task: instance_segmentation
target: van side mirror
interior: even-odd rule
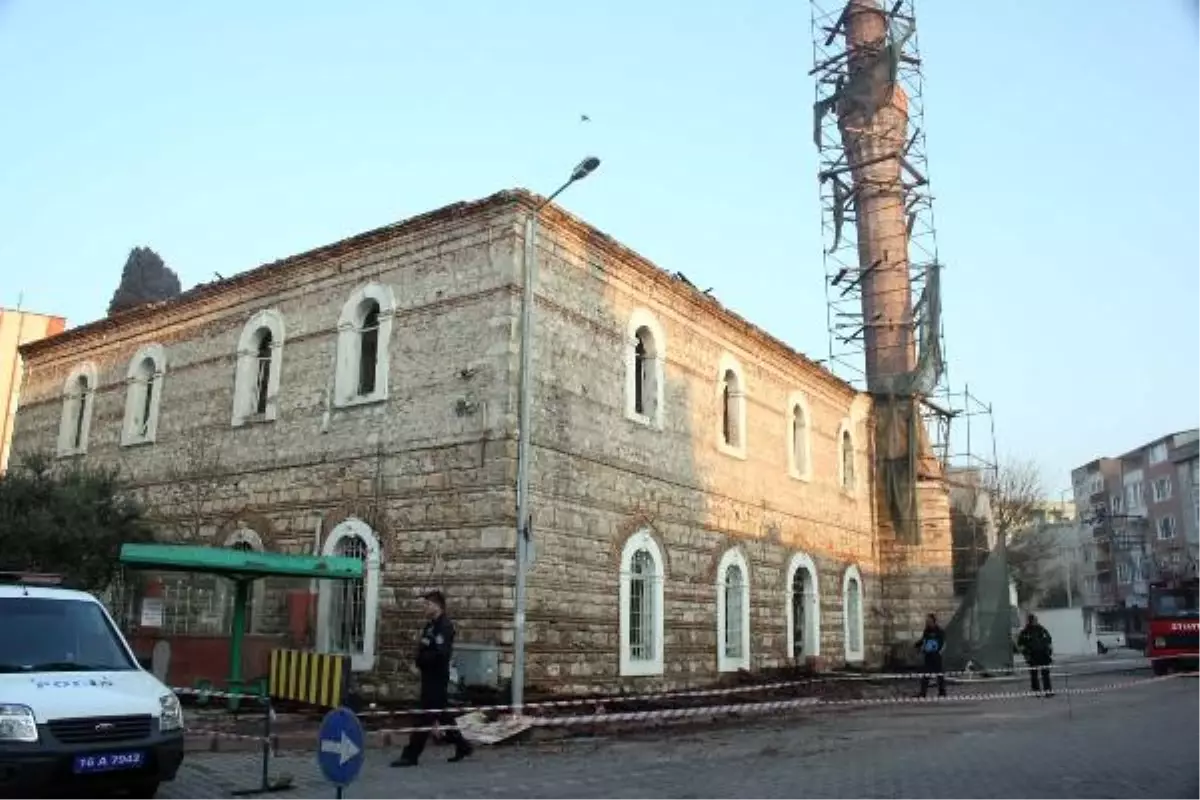
[[[138,656],[136,660],[140,667],[147,672],[153,672],[152,668],[153,664],[152,656]]]

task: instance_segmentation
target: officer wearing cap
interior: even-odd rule
[[[427,621],[422,631],[416,655],[415,664],[420,673],[420,706],[427,712],[421,716],[420,727],[429,728],[438,723],[447,742],[455,745],[455,754],[448,760],[455,763],[470,755],[473,749],[459,731],[447,710],[450,667],[455,630],[445,613],[445,599],[441,591],[433,590],[423,596],[424,611]],[[430,734],[428,729],[413,732],[398,758],[391,763],[395,767],[416,766]]]

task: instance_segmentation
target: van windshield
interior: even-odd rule
[[[138,667],[131,660],[117,633],[98,604],[79,600],[38,597],[0,597],[0,672],[93,671],[133,670]]]

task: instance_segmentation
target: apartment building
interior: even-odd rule
[[[0,414],[0,475],[7,469],[11,440],[18,403],[23,371],[23,363],[17,349],[25,344],[60,333],[66,328],[65,318],[19,310],[0,308],[0,395],[3,405]]]
[[[1187,560],[1189,568],[1195,571],[1200,560],[1200,441],[1194,439],[1172,447],[1170,451],[1170,459],[1176,468],[1176,486],[1180,496],[1180,511],[1179,526],[1187,551]]]
[[[1074,500],[1082,522],[1090,526],[1095,543],[1095,574],[1097,593],[1103,608],[1115,618],[1124,617],[1127,631],[1140,632],[1141,615],[1124,613],[1147,606],[1149,581],[1195,570],[1195,534],[1189,539],[1188,531],[1197,529],[1196,450],[1200,430],[1192,429],[1162,436],[1116,457],[1101,457],[1071,471]]]

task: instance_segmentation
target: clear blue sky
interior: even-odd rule
[[[557,2],[242,2],[168,3],[146,0],[0,0],[0,304],[65,315],[75,325],[102,315],[131,246],[156,248],[189,287],[449,203],[520,185],[548,193],[585,153],[605,160],[599,172],[564,197],[565,206],[671,271],[681,270],[734,309],[815,358],[827,354],[811,110],[809,7],[801,0],[576,4]],[[1197,423],[1200,371],[1198,340],[1198,60],[1195,0],[1026,0],[988,4],[925,1],[917,7],[926,81],[929,154],[942,258],[951,377],[994,404],[1000,454],[1038,460],[1051,493],[1068,485],[1069,467]]]

